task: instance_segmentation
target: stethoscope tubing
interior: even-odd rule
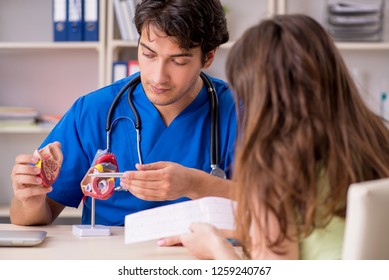
[[[202,72],[201,71],[200,76],[203,80],[206,86],[209,97],[210,103],[211,109],[210,107],[211,117],[211,143],[210,156],[211,166],[218,166],[219,161],[219,157],[218,153],[219,149],[218,144],[219,144],[218,133],[218,125],[219,127],[218,120],[218,99],[216,91],[212,83],[208,77]]]
[[[210,155],[211,169],[219,169],[219,144],[218,129],[219,123],[218,100],[217,93],[214,86],[212,82],[204,72],[200,72],[200,76],[206,86],[210,103],[211,131],[210,136],[211,140]],[[139,163],[143,164],[142,163],[142,158],[141,154],[140,143],[141,119],[132,99],[133,93],[136,87],[141,81],[140,74],[129,81],[120,91],[115,98],[110,107],[108,113],[106,122],[107,144],[107,150],[110,151],[110,133],[113,126],[117,121],[111,122],[112,116],[118,102],[123,94],[128,90],[128,102],[135,117],[135,122],[133,122],[137,135],[137,144]]]

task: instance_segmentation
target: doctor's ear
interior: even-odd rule
[[[203,68],[206,69],[209,67],[210,67],[214,60],[216,51],[216,48],[210,51],[206,54],[204,63]]]

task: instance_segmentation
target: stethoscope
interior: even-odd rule
[[[118,120],[123,119],[129,119],[134,125],[137,136],[137,149],[139,164],[143,163],[140,145],[141,139],[141,120],[138,112],[133,102],[132,97],[134,91],[136,87],[141,81],[140,74],[138,76],[129,81],[120,91],[112,103],[108,112],[106,123],[107,151],[110,151],[110,137],[111,129]],[[211,170],[210,174],[222,178],[226,179],[226,174],[224,170],[220,168],[219,161],[219,150],[218,127],[218,97],[214,86],[211,80],[201,71],[200,76],[206,86],[210,103],[211,123],[211,136],[210,159],[211,163],[210,164]],[[135,117],[135,123],[132,119],[123,116],[116,119],[111,123],[111,119],[116,105],[121,97],[128,89],[128,102]]]

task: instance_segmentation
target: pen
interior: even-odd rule
[[[87,175],[91,177],[108,178],[118,178],[123,177],[124,173],[122,172],[103,172],[99,173],[92,173]]]

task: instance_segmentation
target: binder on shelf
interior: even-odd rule
[[[53,33],[53,37],[55,42],[68,41],[68,33],[67,29],[68,25],[67,21],[68,17],[68,0],[53,0]]]
[[[99,40],[98,36],[99,30],[99,19],[98,21],[99,9],[98,0],[84,0],[84,5],[83,30],[83,36],[85,41],[97,41]]]
[[[113,2],[115,13],[116,20],[119,28],[120,35],[122,40],[129,40],[129,31],[127,30],[127,26],[125,23],[124,13],[123,13],[121,5],[121,0],[112,0],[115,2]]]
[[[140,71],[139,64],[138,60],[129,60],[128,63],[128,76],[129,76],[135,73]]]
[[[115,82],[126,77],[127,77],[128,69],[128,63],[125,61],[115,61],[117,62],[113,62],[112,73],[112,82]]]
[[[68,37],[69,41],[82,41],[83,39],[82,25],[83,23],[83,5],[82,0],[68,0],[68,33]]]

